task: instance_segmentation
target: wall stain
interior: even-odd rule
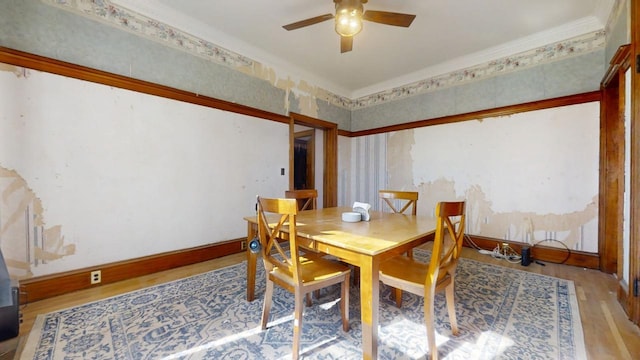
[[[43,215],[43,208],[42,203],[25,181],[17,172],[0,166],[0,246],[11,276],[19,280],[29,278],[33,276],[32,268],[76,253],[75,244],[65,244],[61,225],[46,227]]]
[[[11,65],[3,63],[0,63],[0,71],[14,73],[18,78],[25,77],[23,78],[28,78],[30,74],[30,73],[29,69],[24,68]]]

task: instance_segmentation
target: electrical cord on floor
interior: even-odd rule
[[[479,246],[465,233],[464,236],[464,238],[468,245],[473,248],[477,250],[484,250]]]
[[[512,263],[516,263],[520,262],[521,256],[506,243],[502,243],[502,247],[499,243],[493,251],[484,249],[479,246],[465,233],[465,239],[468,245],[473,248],[477,250],[482,254],[489,255],[497,259],[503,259],[507,261]]]
[[[566,254],[565,258],[561,261],[560,262],[546,261],[556,264],[563,264],[569,259],[571,255],[571,251],[567,245],[563,242],[558,240],[552,239],[544,239],[535,243],[532,247],[532,249],[541,244],[547,242],[556,242],[562,244],[562,245],[566,250]],[[535,260],[536,263],[544,266],[544,263],[540,262],[539,260]]]
[[[10,349],[5,351],[1,353],[0,354],[0,358],[4,357],[6,355],[15,351],[15,349]]]
[[[498,259],[503,259],[511,263],[517,263],[521,261],[521,256],[513,249],[506,243],[502,243],[497,245],[491,253],[491,256]]]
[[[477,250],[482,254],[489,255],[497,259],[503,259],[513,263],[521,262],[521,256],[507,244],[503,242],[502,247],[499,243],[492,251],[484,249],[479,246],[465,233],[465,240],[469,246]],[[553,239],[545,239],[539,241],[532,245],[532,249],[546,242],[557,242],[561,244],[566,251],[566,256],[561,262],[545,261],[557,264],[563,264],[571,257],[571,251],[564,242]],[[539,260],[532,257],[531,260],[540,265],[545,267],[545,264]]]

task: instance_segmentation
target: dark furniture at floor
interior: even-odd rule
[[[6,340],[18,336],[19,332],[19,326],[20,322],[19,315],[19,290],[17,281],[11,279],[3,256],[0,249],[0,341]]]

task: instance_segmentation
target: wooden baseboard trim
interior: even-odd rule
[[[499,244],[508,243],[510,247],[520,254],[523,246],[530,246],[531,255],[533,259],[543,262],[557,263],[594,269],[599,269],[600,258],[598,254],[572,250],[568,251],[562,248],[540,245],[533,246],[519,242],[508,241],[492,238],[469,235],[469,238],[478,246],[483,249],[492,250]],[[466,241],[465,246],[470,247],[474,247]]]
[[[233,240],[153,255],[139,258],[56,274],[22,280],[20,282],[20,303],[24,304],[80,290],[103,285],[183,266],[209,260],[243,251],[246,238],[242,238]],[[90,273],[96,270],[101,270],[101,282],[97,284],[90,284]]]
[[[241,238],[224,242],[170,252],[77,270],[23,280],[20,283],[20,303],[24,304],[53,297],[71,292],[150,274],[237,253],[244,251],[245,238]],[[531,254],[534,259],[544,262],[560,263],[594,269],[599,269],[599,258],[598,254],[589,253],[572,250],[568,255],[566,250],[545,246],[538,245],[531,247]],[[497,244],[508,243],[518,254],[526,244],[485,237],[468,236],[480,249],[493,250]],[[90,273],[96,270],[101,270],[101,284],[90,284]],[[472,247],[466,241],[465,246]]]

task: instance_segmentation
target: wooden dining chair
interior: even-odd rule
[[[424,297],[424,314],[426,325],[429,350],[432,360],[437,360],[438,356],[435,337],[434,312],[434,299],[436,292],[445,290],[447,307],[453,335],[458,335],[454,296],[455,276],[457,264],[462,248],[464,236],[465,212],[465,202],[439,202],[436,207],[436,215],[437,221],[435,237],[432,249],[431,258],[428,265],[405,256],[396,256],[380,264],[380,279],[382,283]]]
[[[349,304],[349,287],[350,269],[346,265],[320,257],[306,258],[301,256],[297,242],[296,218],[298,211],[296,199],[275,199],[258,197],[257,202],[258,206],[257,223],[262,255],[266,274],[266,286],[261,325],[263,331],[267,327],[274,289],[274,283],[293,293],[295,298],[293,327],[294,326],[292,358],[297,360],[299,356],[303,309],[303,301],[307,293],[336,284],[341,283],[341,292],[340,307],[342,318],[342,325],[344,332],[349,330],[348,314]],[[283,227],[288,227],[289,252],[285,251],[279,241]],[[268,219],[267,214],[276,214],[277,220],[272,217]]]
[[[299,190],[289,190],[285,191],[285,198],[297,199],[298,205],[298,210],[301,211],[315,209],[317,208],[317,201],[318,193],[316,189],[301,189]]]
[[[318,193],[316,189],[301,189],[297,190],[285,190],[285,198],[296,199],[298,206],[298,211],[317,209],[317,201]],[[305,249],[305,256],[309,257],[324,256],[324,254],[307,249]],[[306,299],[307,306],[312,306],[312,301],[311,294],[307,294]],[[313,293],[317,297],[319,297],[319,289]]]
[[[379,197],[385,203],[389,206],[394,213],[405,213],[411,207],[411,214],[416,216],[417,210],[418,192],[410,191],[381,190],[379,191]]]
[[[417,204],[419,193],[414,191],[381,190],[379,190],[379,197],[394,213],[403,214],[407,212],[407,210],[411,209],[411,215],[417,215]],[[394,291],[397,307],[400,308],[402,303],[402,290],[395,288]],[[413,254],[412,250],[408,250],[406,254],[408,257],[412,258]]]

